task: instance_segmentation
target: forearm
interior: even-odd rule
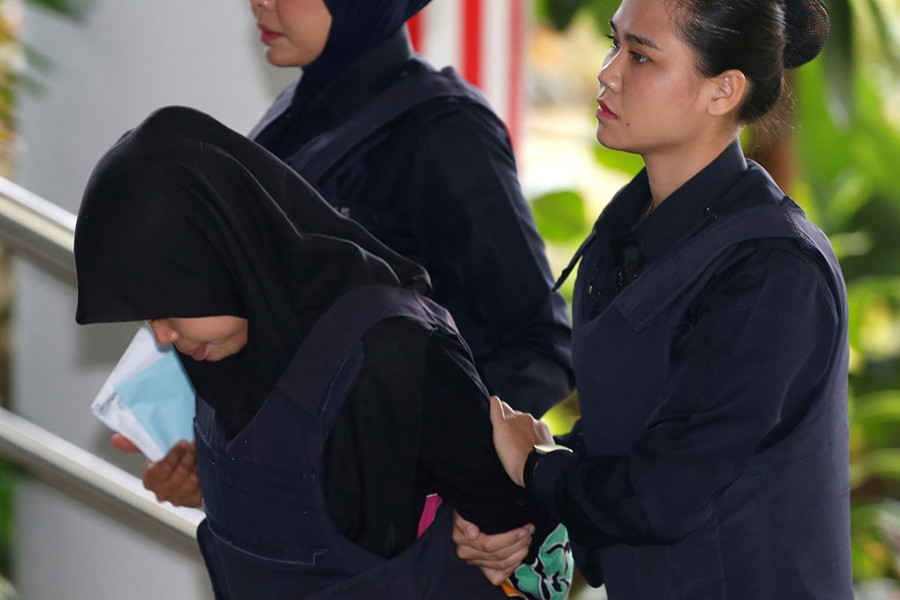
[[[547,520],[547,514],[537,506],[525,490],[513,483],[506,474],[494,449],[486,396],[478,381],[478,375],[460,347],[436,334],[429,345],[418,457],[422,474],[432,488],[464,517],[489,533],[501,532],[538,520]]]

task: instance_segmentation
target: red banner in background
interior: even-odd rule
[[[467,79],[483,91],[500,117],[505,121],[515,145],[521,133],[526,91],[524,76],[529,0],[433,0],[426,8],[408,23],[415,50],[426,56],[437,67],[452,65]]]

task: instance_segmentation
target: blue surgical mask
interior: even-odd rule
[[[93,413],[109,427],[127,437],[151,460],[159,460],[181,439],[193,441],[193,420],[195,412],[195,392],[174,349],[157,345],[146,325],[139,331],[112,373],[92,406]]]

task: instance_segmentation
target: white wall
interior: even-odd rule
[[[85,22],[74,24],[32,8],[25,16],[25,42],[48,57],[55,68],[41,79],[46,87],[41,96],[23,94],[19,101],[21,145],[18,183],[74,213],[95,160],[121,135],[157,107],[172,104],[189,105],[204,111],[240,131],[248,131],[277,92],[295,75],[269,67],[265,62],[247,0],[94,0]],[[130,600],[211,598],[200,556],[193,545],[146,532],[109,514],[107,507],[93,507],[36,481],[26,480],[18,489],[14,578],[21,600],[126,598]],[[75,444],[137,473],[142,461],[118,455],[108,447],[109,432],[91,417],[88,405],[133,333],[136,326],[78,326],[74,324],[74,287],[22,260],[15,264],[13,394],[16,412]]]

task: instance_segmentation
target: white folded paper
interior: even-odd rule
[[[91,406],[93,413],[107,426],[128,438],[152,461],[160,460],[180,439],[193,440],[193,419],[195,412],[195,392],[173,347],[158,345],[149,326],[145,324],[141,327],[106,381]]]

